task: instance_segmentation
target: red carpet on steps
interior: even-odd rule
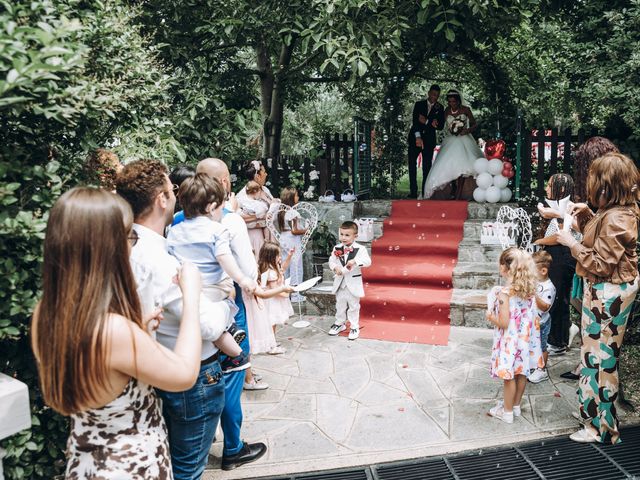
[[[467,201],[400,200],[392,203],[391,216],[384,221],[383,235],[372,243],[372,266],[362,270],[366,296],[361,299],[361,337],[391,341],[447,345],[450,325],[449,317],[452,288],[452,272],[457,262],[458,246],[463,236],[463,225],[467,217]]]

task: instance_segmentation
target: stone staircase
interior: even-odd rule
[[[499,278],[497,261],[502,250],[500,246],[486,246],[480,244],[480,237],[482,222],[490,220],[495,220],[499,209],[503,204],[482,204],[470,202],[468,208],[468,218],[465,222],[463,239],[459,246],[458,253],[458,262],[453,272],[453,288],[451,304],[451,325],[475,327],[492,327],[485,319],[487,293],[490,288],[498,284]]]
[[[497,261],[501,251],[500,246],[484,246],[480,244],[480,234],[482,221],[495,220],[499,208],[505,204],[479,204],[471,202],[468,208],[469,215],[464,225],[464,235],[458,251],[458,262],[453,272],[453,290],[451,304],[451,326],[491,327],[485,319],[487,290],[499,282]],[[322,282],[305,293],[308,300],[304,306],[305,313],[319,315],[335,315],[335,298],[331,291],[333,275],[325,263]],[[374,200],[355,202],[351,211],[352,218],[367,217],[377,219],[374,223],[374,238],[379,238],[382,234],[384,219],[391,214],[391,201]],[[371,253],[371,242],[358,242],[366,246]]]

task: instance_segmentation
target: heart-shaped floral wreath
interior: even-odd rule
[[[300,202],[292,207],[281,203],[273,204],[266,216],[266,226],[279,244],[280,242],[281,231],[278,227],[278,217],[280,212],[284,212],[284,221],[290,221],[295,218],[298,218],[298,226],[306,228],[306,232],[301,237],[300,247],[294,254],[293,259],[297,259],[304,253],[306,246],[318,223],[318,213],[316,208],[312,204],[305,202]]]
[[[515,209],[508,206],[502,206],[499,210],[497,216],[497,222],[507,227],[498,229],[501,245],[504,250],[510,247],[514,242],[517,247],[529,252],[533,252],[532,237],[532,229],[530,217],[523,208],[519,208]]]

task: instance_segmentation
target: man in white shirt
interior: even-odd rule
[[[139,238],[131,253],[131,264],[138,286],[138,291],[149,298],[142,298],[142,303],[146,310],[150,304],[163,307],[163,319],[157,330],[157,341],[168,348],[173,349],[177,338],[182,310],[182,295],[180,289],[173,281],[180,263],[167,252],[164,235],[165,227],[171,223],[176,199],[165,167],[162,163],[152,160],[140,160],[128,164],[116,178],[116,191],[131,205],[134,216],[134,229]],[[200,478],[206,465],[210,446],[213,442],[217,424],[225,404],[225,385],[218,359],[218,351],[212,342],[221,334],[219,323],[210,319],[228,314],[228,308],[223,302],[211,303],[202,295],[200,302],[200,319],[202,342],[201,370],[194,387],[184,392],[166,392],[157,390],[163,402],[163,413],[168,429],[173,472],[175,480]]]
[[[227,401],[221,416],[221,423],[224,435],[224,444],[222,464],[222,470],[230,470],[256,460],[266,453],[267,446],[262,443],[249,444],[241,440],[240,435],[243,416],[241,407],[240,398],[245,381],[246,371],[231,372],[225,375],[225,393]],[[257,267],[245,221],[236,213],[225,206],[221,223],[229,231],[231,250],[236,262],[244,275],[250,278],[257,279]],[[231,195],[231,186],[230,177],[227,165],[221,159],[208,158],[199,162],[196,171],[200,173],[204,173],[220,181],[227,193]],[[238,328],[248,331],[242,292],[238,285],[234,283],[236,290],[236,304],[239,310],[234,318]],[[250,350],[248,336],[241,344],[243,351],[248,354]]]

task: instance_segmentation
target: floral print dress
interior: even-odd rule
[[[539,318],[535,315],[534,305],[535,297],[525,299],[514,296],[509,296],[509,313],[510,321],[507,329],[494,328],[494,335],[491,360],[491,377],[507,380],[514,379],[516,375],[524,375],[528,377],[534,368],[544,368],[540,340],[540,331]],[[488,296],[488,309],[497,316],[499,312],[499,306],[498,297],[502,287],[497,286],[492,289]]]

